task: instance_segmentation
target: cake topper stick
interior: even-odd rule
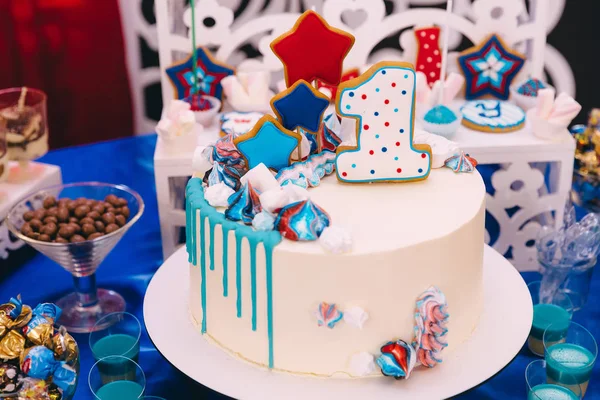
[[[448,0],[447,3],[445,24],[444,25],[443,47],[442,52],[442,61],[440,75],[440,82],[439,99],[438,103],[441,104],[443,103],[444,95],[444,88],[447,64],[449,41],[449,19],[452,12],[453,6],[453,0]]]
[[[191,13],[192,33],[192,46],[193,68],[193,85],[192,95],[198,93],[198,85],[197,68],[196,35],[195,12],[194,3],[195,5],[195,0],[190,0]]]

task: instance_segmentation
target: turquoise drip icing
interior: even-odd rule
[[[214,236],[214,226],[221,225],[223,232],[223,296],[227,298],[228,292],[228,239],[230,231],[234,231],[236,243],[236,277],[237,297],[236,302],[237,316],[241,317],[242,298],[241,275],[242,264],[241,259],[242,241],[245,237],[248,242],[250,251],[251,294],[252,300],[252,329],[257,331],[257,307],[256,250],[258,245],[262,242],[265,252],[265,262],[267,301],[267,330],[269,345],[269,368],[273,368],[274,364],[273,343],[273,317],[272,264],[274,247],[281,241],[281,236],[277,231],[261,232],[255,231],[249,226],[244,225],[226,219],[224,215],[209,205],[205,199],[201,178],[191,178],[186,189],[186,235],[186,245],[189,255],[190,263],[198,265],[196,246],[197,212],[200,208],[200,242],[201,294],[203,314],[202,323],[202,332],[205,333],[207,328],[206,303],[206,258],[205,243],[206,245],[205,219],[208,218],[210,230],[209,235],[209,254],[210,270],[214,269],[214,248],[212,244]]]
[[[264,246],[265,250],[266,270],[267,303],[267,312],[268,316],[267,323],[268,338],[269,348],[269,368],[273,368],[274,363],[273,350],[273,321],[272,316],[273,310],[272,287],[272,252],[274,247],[278,242],[274,244],[267,244],[265,241]]]
[[[223,270],[223,279],[222,277],[223,285],[223,296],[228,298],[228,238],[229,230],[222,226],[223,232],[223,252],[222,256]]]
[[[207,325],[206,298],[206,263],[205,240],[205,220],[206,216],[200,210],[200,238],[201,258],[200,262],[201,272],[201,302],[203,311],[202,326],[202,333],[206,332]]]
[[[256,332],[257,326],[257,304],[256,299],[257,295],[256,280],[256,244],[250,243],[250,249],[251,269],[250,267],[251,275],[251,287],[252,309],[252,330]]]
[[[214,246],[214,234],[215,224],[214,220],[209,219],[209,230],[210,228],[209,235],[209,244],[210,270],[214,270],[215,269],[214,262],[215,251]]]
[[[236,282],[237,296],[236,301],[237,317],[241,319],[242,313],[242,298],[241,275],[241,249],[242,241],[243,237],[239,236],[237,231],[235,232],[236,246]]]

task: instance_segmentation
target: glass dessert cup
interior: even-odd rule
[[[29,161],[38,158],[47,153],[48,147],[47,102],[47,97],[44,92],[33,88],[18,87],[0,90],[0,128],[6,136],[8,159],[18,161],[18,169],[11,173],[11,179],[22,181],[32,178],[39,174],[40,170],[31,168]]]
[[[63,311],[58,323],[65,326],[69,332],[84,333],[107,328],[112,323],[110,319],[105,319],[105,325],[96,323],[110,313],[125,311],[125,302],[122,296],[112,290],[97,289],[95,272],[100,264],[132,225],[138,221],[144,211],[144,204],[140,195],[126,186],[94,182],[85,182],[55,186],[43,189],[19,201],[10,211],[6,219],[9,230],[17,237],[57,263],[73,275],[75,291],[61,298],[56,303]],[[21,233],[21,228],[25,222],[23,218],[24,212],[40,208],[45,198],[49,196],[74,199],[82,197],[101,201],[110,194],[126,199],[130,210],[130,217],[126,223],[117,230],[94,239],[76,243],[53,243],[33,239]]]

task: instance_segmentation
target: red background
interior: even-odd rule
[[[80,144],[132,135],[133,129],[131,101],[126,67],[120,15],[117,0],[0,0],[0,88],[26,85],[41,89],[47,93],[51,148]]]

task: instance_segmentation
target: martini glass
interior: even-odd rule
[[[73,275],[75,291],[61,298],[56,303],[63,311],[58,322],[71,332],[84,333],[105,329],[112,324],[112,319],[105,319],[103,323],[96,323],[110,313],[125,311],[125,302],[122,296],[111,290],[97,288],[95,272],[100,264],[128,230],[142,216],[144,204],[140,195],[126,186],[94,182],[87,182],[56,186],[43,189],[19,201],[11,210],[6,219],[9,230],[17,237],[54,261]],[[82,197],[101,201],[110,194],[126,199],[130,210],[130,217],[126,224],[118,230],[95,239],[77,243],[52,243],[36,240],[23,235],[20,230],[25,221],[22,217],[24,212],[42,207],[43,200],[49,196],[74,199]]]

